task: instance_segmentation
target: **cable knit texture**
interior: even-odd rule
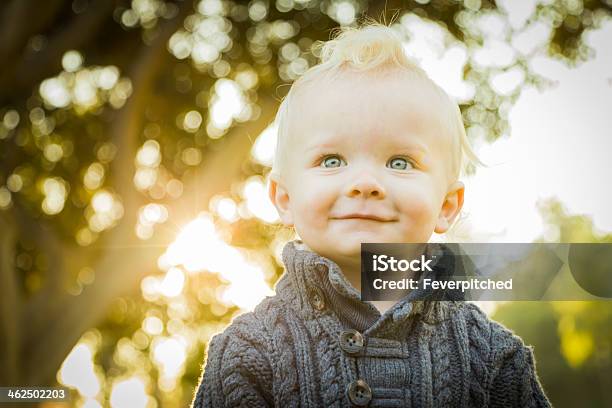
[[[225,331],[214,336],[209,343],[205,366],[191,408],[216,407],[343,407],[360,406],[383,407],[551,407],[537,376],[532,348],[502,325],[489,319],[476,305],[459,300],[428,300],[427,293],[412,291],[401,301],[381,315],[371,302],[361,301],[358,292],[350,285],[334,262],[306,249],[298,240],[286,244],[283,251],[284,273],[276,286],[276,295],[265,299],[251,312],[237,317]],[[357,336],[357,348],[347,350],[347,329]],[[442,263],[431,272],[438,279],[449,266]],[[457,299],[456,294],[449,294],[441,299]]]

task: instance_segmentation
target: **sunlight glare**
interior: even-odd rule
[[[167,271],[165,276],[160,285],[160,290],[163,295],[167,297],[173,297],[178,296],[182,292],[185,282],[185,278],[183,272],[179,268],[173,267]]]
[[[250,310],[266,296],[273,293],[265,280],[265,276],[260,266],[254,265],[247,260],[242,252],[224,242],[217,232],[210,215],[203,213],[199,217],[187,224],[162,256],[164,265],[173,266],[181,265],[189,272],[206,271],[217,273],[230,283],[221,299],[229,305],[233,304],[245,310]],[[154,282],[150,281],[142,289],[152,295],[155,290]]]
[[[225,197],[221,199],[217,202],[216,210],[220,217],[230,222],[236,221],[239,217],[237,211],[237,207],[235,202],[230,198]]]
[[[271,167],[273,162],[278,134],[278,126],[276,122],[274,122],[262,132],[256,140],[252,149],[252,155],[255,161],[266,166]]]
[[[164,378],[174,379],[182,373],[185,367],[186,355],[186,340],[180,336],[176,336],[169,338],[161,337],[155,339],[152,347],[154,360],[160,368],[161,374]]]
[[[268,196],[266,186],[261,177],[257,176],[253,176],[244,184],[243,195],[246,199],[247,210],[255,216],[268,223],[276,223],[279,219],[278,213]]]
[[[102,408],[102,406],[98,401],[94,399],[88,398],[80,406],[80,408]]]
[[[215,94],[211,100],[210,113],[210,117],[214,126],[219,129],[227,129],[231,124],[233,119],[238,117],[240,113],[245,107],[245,99],[239,86],[234,81],[227,79],[219,79],[215,84]]]
[[[75,388],[81,396],[93,398],[100,390],[100,382],[94,371],[93,356],[91,345],[81,342],[76,345],[65,359],[59,372],[59,381],[64,385]]]
[[[112,408],[146,408],[149,402],[150,397],[147,393],[144,381],[138,377],[134,377],[117,382],[113,385],[110,397],[110,403]]]

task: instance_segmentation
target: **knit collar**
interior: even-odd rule
[[[382,315],[371,302],[361,300],[359,292],[349,283],[335,262],[308,249],[301,240],[287,242],[283,249],[282,256],[286,271],[285,276],[295,291],[289,296],[296,296],[300,308],[311,313],[324,313],[329,310],[335,313],[344,325],[366,333],[384,329],[389,329],[389,325],[405,323],[409,317],[419,315],[433,321],[438,321],[448,315],[452,302],[440,302],[436,300],[460,300],[456,293],[437,293],[433,299],[431,290],[418,289],[410,292]],[[441,245],[443,255],[430,272],[421,275],[419,288],[423,287],[422,280],[426,278],[439,279],[447,279],[454,270],[454,258],[448,255],[448,249]],[[313,307],[313,292],[322,295],[324,307]],[[286,290],[286,285],[279,283],[277,291]]]

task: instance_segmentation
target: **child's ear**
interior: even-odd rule
[[[462,208],[464,200],[464,195],[465,185],[460,181],[456,181],[450,187],[443,203],[441,209],[434,231],[435,232],[441,234],[446,232],[452,224],[460,212]]]
[[[293,226],[293,220],[290,209],[289,200],[289,195],[287,191],[283,186],[278,177],[274,175],[270,175],[268,185],[268,194],[271,201],[277,209],[280,218],[283,224],[288,227]]]

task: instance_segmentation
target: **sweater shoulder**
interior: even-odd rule
[[[467,333],[472,351],[481,354],[485,359],[494,364],[496,360],[504,360],[516,352],[526,347],[522,339],[511,330],[502,324],[490,318],[475,304],[466,302],[460,310],[466,323]]]
[[[265,297],[252,311],[243,313],[235,317],[229,325],[220,333],[216,336],[235,336],[242,337],[246,336],[253,339],[262,338],[268,338],[273,330],[273,323],[279,313],[282,309],[282,299],[277,295]]]
[[[221,332],[213,336],[208,343],[204,368],[192,405],[195,408],[211,408],[219,406],[242,406],[249,400],[255,406],[270,406],[273,399],[272,394],[273,373],[271,359],[271,350],[270,337],[261,318],[261,313],[256,309],[252,312],[248,312],[234,318],[230,325]]]
[[[484,334],[489,332],[499,340],[505,338],[511,343],[518,345],[524,345],[523,340],[510,329],[503,325],[503,324],[492,319],[479,307],[475,304],[466,302],[464,307],[462,309],[467,322],[471,325],[475,326],[476,330]]]
[[[475,380],[471,384],[470,397],[474,399],[473,405],[548,407],[551,406],[543,390],[536,373],[533,347],[525,345],[524,341],[511,330],[502,324],[489,318],[476,304],[466,302],[461,309],[461,313],[464,320],[460,326],[466,328],[470,357],[469,361],[470,371]]]

